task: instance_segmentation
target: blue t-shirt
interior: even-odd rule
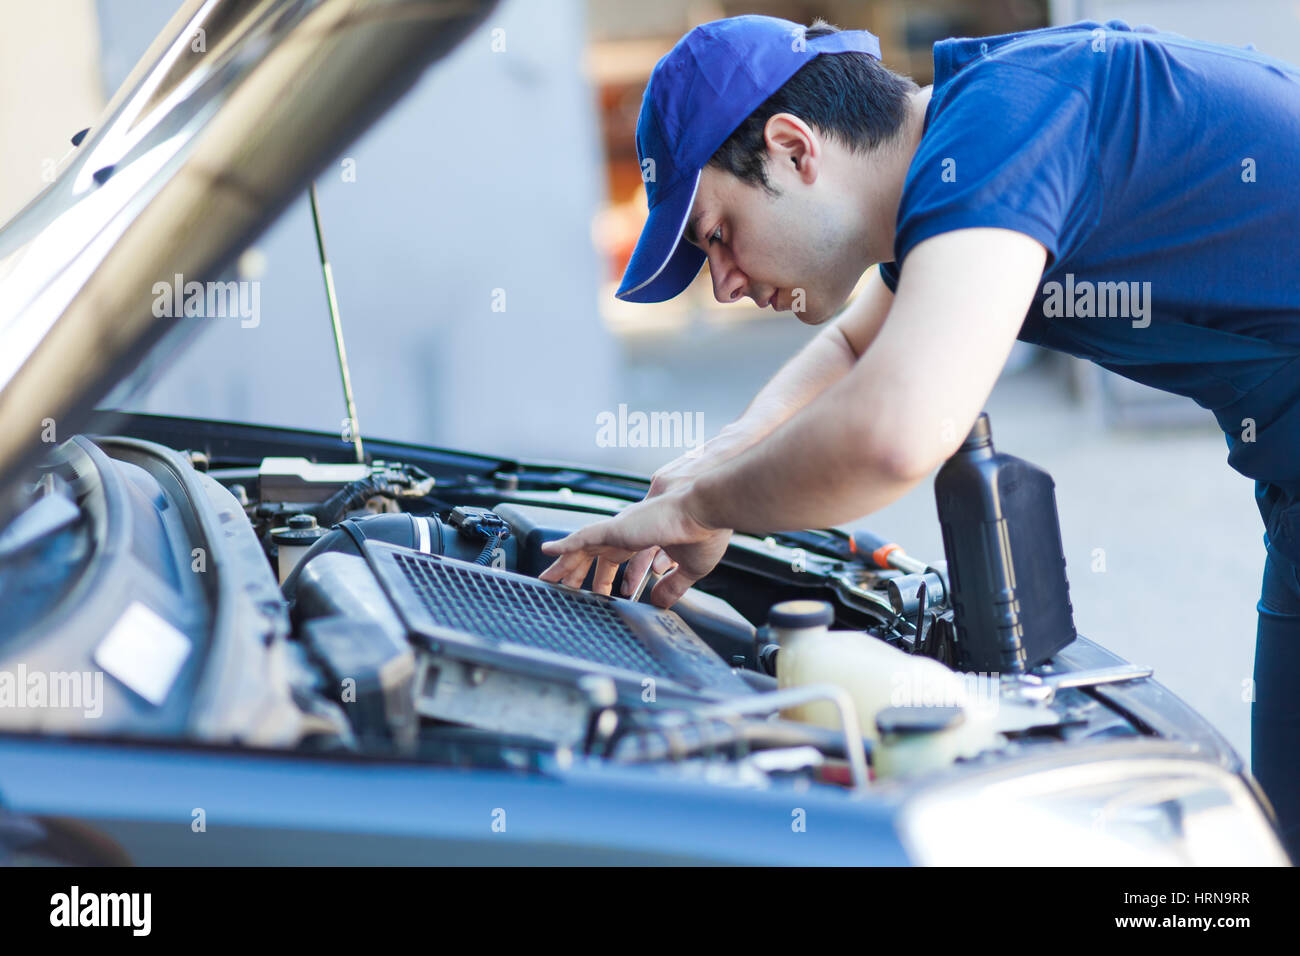
[[[1257,495],[1270,537],[1294,560],[1300,561],[1300,68],[1250,50],[1209,44],[1112,20],[993,37],[942,41],[934,46],[935,80],[922,138],[906,178],[899,209],[894,262],[880,265],[882,276],[892,290],[913,246],[936,234],[967,227],[1002,227],[1029,235],[1045,245],[1049,256],[1038,294],[1018,338],[1089,359],[1126,377],[1191,398],[1215,414],[1228,440],[1230,466],[1257,480]]]

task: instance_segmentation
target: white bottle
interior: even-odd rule
[[[924,656],[908,654],[864,632],[828,631],[834,615],[831,606],[823,601],[797,600],[775,604],[769,615],[769,633],[780,648],[777,657],[777,680],[781,689],[828,682],[845,690],[854,700],[862,736],[873,743],[873,769],[878,778],[943,766],[960,756],[972,756],[999,741],[993,721],[997,698],[990,701],[970,694],[967,681],[942,663]],[[888,734],[883,742],[877,728],[877,715],[891,707],[955,707],[962,709],[960,717],[931,733]],[[783,711],[782,717],[832,729],[840,729],[837,711],[830,701],[819,701]]]

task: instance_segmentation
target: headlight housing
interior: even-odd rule
[[[921,791],[906,800],[900,815],[899,830],[911,857],[921,865],[1024,865],[1029,866],[1150,865],[1289,865],[1289,860],[1259,799],[1246,781],[1219,766],[1193,757],[1167,754],[1100,757],[1013,774],[1003,771]]]

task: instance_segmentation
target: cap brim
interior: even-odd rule
[[[705,252],[683,239],[684,230],[698,187],[700,176],[698,172],[694,180],[685,181],[665,195],[650,212],[634,250],[616,295],[619,299],[640,303],[662,302],[677,296],[692,282],[707,258]]]

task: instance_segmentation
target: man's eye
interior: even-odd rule
[[[721,228],[720,226],[709,236],[708,241],[711,243],[715,241],[721,241]]]

